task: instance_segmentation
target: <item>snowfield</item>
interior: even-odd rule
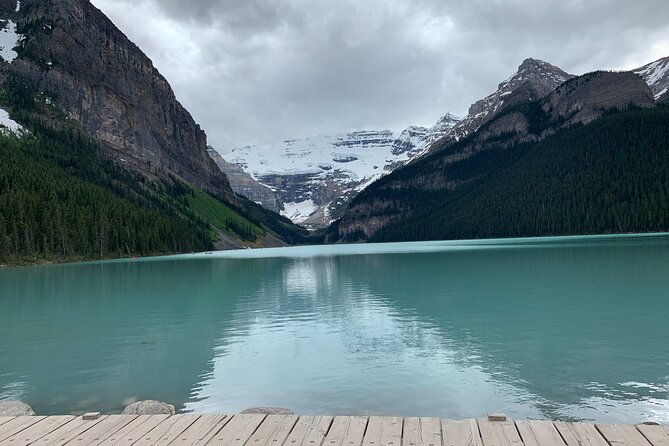
[[[225,160],[238,165],[260,183],[277,192],[285,209],[280,213],[297,223],[310,223],[309,228],[320,227],[329,224],[336,209],[344,205],[355,194],[394,169],[425,153],[433,142],[440,138],[459,121],[451,115],[446,115],[432,128],[412,126],[399,133],[390,130],[372,131],[360,131],[343,134],[320,136],[310,138],[287,140],[277,144],[261,146],[247,146],[233,149],[230,153],[222,155]]]
[[[11,20],[7,20],[7,22],[2,30],[0,30],[0,56],[6,63],[11,63],[19,56],[14,50],[22,36],[16,32],[16,24]],[[20,9],[20,2],[17,2],[16,11],[17,13]]]
[[[0,132],[6,133],[9,132],[20,134],[23,130],[24,132],[24,128],[19,124],[10,118],[8,112],[0,107]]]

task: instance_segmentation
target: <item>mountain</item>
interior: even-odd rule
[[[471,105],[467,115],[440,138],[440,147],[449,142],[455,142],[475,132],[484,124],[506,109],[522,102],[539,100],[549,94],[558,86],[574,76],[547,62],[527,57],[521,64],[513,75],[498,85],[498,90]]]
[[[639,75],[644,79],[651,89],[656,100],[664,103],[669,102],[669,57],[665,57],[632,71]]]
[[[396,168],[424,154],[433,142],[439,139],[459,121],[453,115],[447,114],[431,128],[412,126],[397,134],[389,130],[375,131],[360,131],[343,134],[301,139],[286,140],[278,144],[235,148],[228,154],[224,155],[227,163],[238,166],[254,180],[267,187],[278,197],[281,214],[310,229],[318,229],[326,226],[336,219],[347,203],[369,184]],[[233,188],[239,192],[251,183],[243,176],[229,175]],[[271,209],[272,199],[257,196],[257,186],[252,186],[253,190],[244,195]],[[231,172],[230,167],[219,162],[221,169],[227,173]]]
[[[218,167],[227,177],[230,182],[232,188],[235,193],[243,196],[267,209],[279,213],[282,209],[281,202],[274,191],[269,187],[260,183],[248,174],[237,164],[227,162],[213,147],[208,147],[208,154],[215,162]]]
[[[255,246],[278,246],[306,241],[306,231],[293,225],[290,221],[234,193],[226,177],[207,153],[206,134],[177,100],[167,80],[156,69],[149,58],[87,0],[0,0],[0,153],[0,263],[76,260]]]
[[[668,139],[661,125],[666,125],[667,111],[663,107],[656,110],[652,91],[642,78],[632,73],[595,72],[567,80],[542,99],[534,97],[499,107],[495,114],[471,134],[456,141],[442,140],[425,156],[377,181],[355,199],[341,218],[329,230],[326,241],[391,241],[435,238],[498,237],[598,232],[617,232],[621,230],[656,230],[664,225],[663,214],[666,201],[650,208],[666,191]],[[611,220],[593,222],[597,218],[617,213],[622,221],[633,222],[638,203],[625,201],[647,192],[651,198],[645,224],[613,225]],[[600,186],[616,181],[615,195],[603,201],[595,193],[611,194]],[[564,212],[566,216],[559,226],[551,226],[543,215],[557,216]],[[477,209],[489,219],[484,223],[472,209]],[[485,207],[476,200],[486,196]],[[575,216],[586,219],[581,224]],[[616,115],[615,110],[629,112]]]
[[[364,131],[347,134],[288,141],[278,144],[261,147],[250,146],[235,149],[226,156],[228,161],[239,166],[256,180],[275,191],[281,202],[281,213],[294,221],[313,229],[324,227],[340,216],[343,210],[356,195],[379,178],[431,151],[435,147],[442,147],[469,135],[502,111],[524,101],[541,99],[562,83],[573,76],[546,62],[530,58],[523,61],[516,72],[498,86],[498,90],[472,105],[467,116],[461,120],[448,112],[431,128],[410,126],[398,135],[388,131]]]
[[[24,0],[20,2],[3,1],[0,13],[16,22],[15,28],[20,37],[16,51],[18,58],[2,67],[3,75],[16,77],[45,93],[45,99],[54,101],[70,120],[77,122],[85,131],[99,140],[114,158],[131,169],[150,178],[169,174],[233,202],[234,195],[225,176],[221,174],[206,152],[206,135],[176,98],[167,80],[161,75],[147,56],[120,31],[105,15],[86,0]]]

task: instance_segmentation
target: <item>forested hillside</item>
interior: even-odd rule
[[[375,216],[381,218],[398,214],[397,206],[403,206],[404,217],[394,220],[374,234],[370,241],[383,241],[509,237],[579,234],[669,231],[669,106],[659,106],[652,109],[639,109],[609,114],[585,126],[581,125],[560,131],[541,142],[508,145],[502,138],[487,149],[463,160],[442,165],[439,160],[459,150],[458,144],[406,167],[383,179],[361,194],[354,203],[386,203],[385,207],[377,208]],[[434,174],[435,165],[441,165],[440,176],[450,181],[443,187],[429,190],[421,187],[417,180]],[[339,240],[355,241],[365,238],[361,231]],[[383,187],[403,181],[413,185],[405,188]],[[545,124],[536,115],[534,125],[541,127]],[[330,231],[330,238],[337,234],[336,224]]]
[[[247,245],[253,245],[266,236],[292,243],[303,242],[307,232],[292,225],[289,221],[240,198],[241,206],[223,202],[218,198],[169,176],[151,181],[139,174],[132,174],[107,158],[100,144],[64,118],[58,109],[27,85],[10,80],[5,83],[1,98],[4,104],[10,104],[14,117],[30,129],[21,135],[6,132],[0,133],[0,263],[28,263],[42,260],[58,261],[107,258],[213,250],[218,239],[225,238]]]

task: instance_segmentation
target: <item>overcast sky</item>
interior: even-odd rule
[[[146,53],[171,84],[177,96],[208,134],[209,143],[224,153],[237,146],[362,129],[402,129],[411,124],[430,126],[447,111],[463,116],[471,103],[495,90],[498,83],[513,73],[525,57],[544,59],[575,75],[596,69],[630,69],[669,54],[669,0],[249,0],[92,0]]]

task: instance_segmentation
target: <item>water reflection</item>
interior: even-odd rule
[[[251,259],[217,258],[60,266],[0,271],[0,397],[15,396],[28,400],[40,413],[120,409],[126,400],[154,398],[175,402],[183,410],[232,412],[253,405],[284,405],[299,413],[429,415],[462,418],[497,410],[519,417],[583,418],[634,422],[647,419],[669,422],[669,328],[666,323],[669,312],[669,237],[651,239],[599,239],[589,242],[476,244],[432,252],[412,253],[414,245],[405,245],[406,253],[329,256],[282,256]]]

